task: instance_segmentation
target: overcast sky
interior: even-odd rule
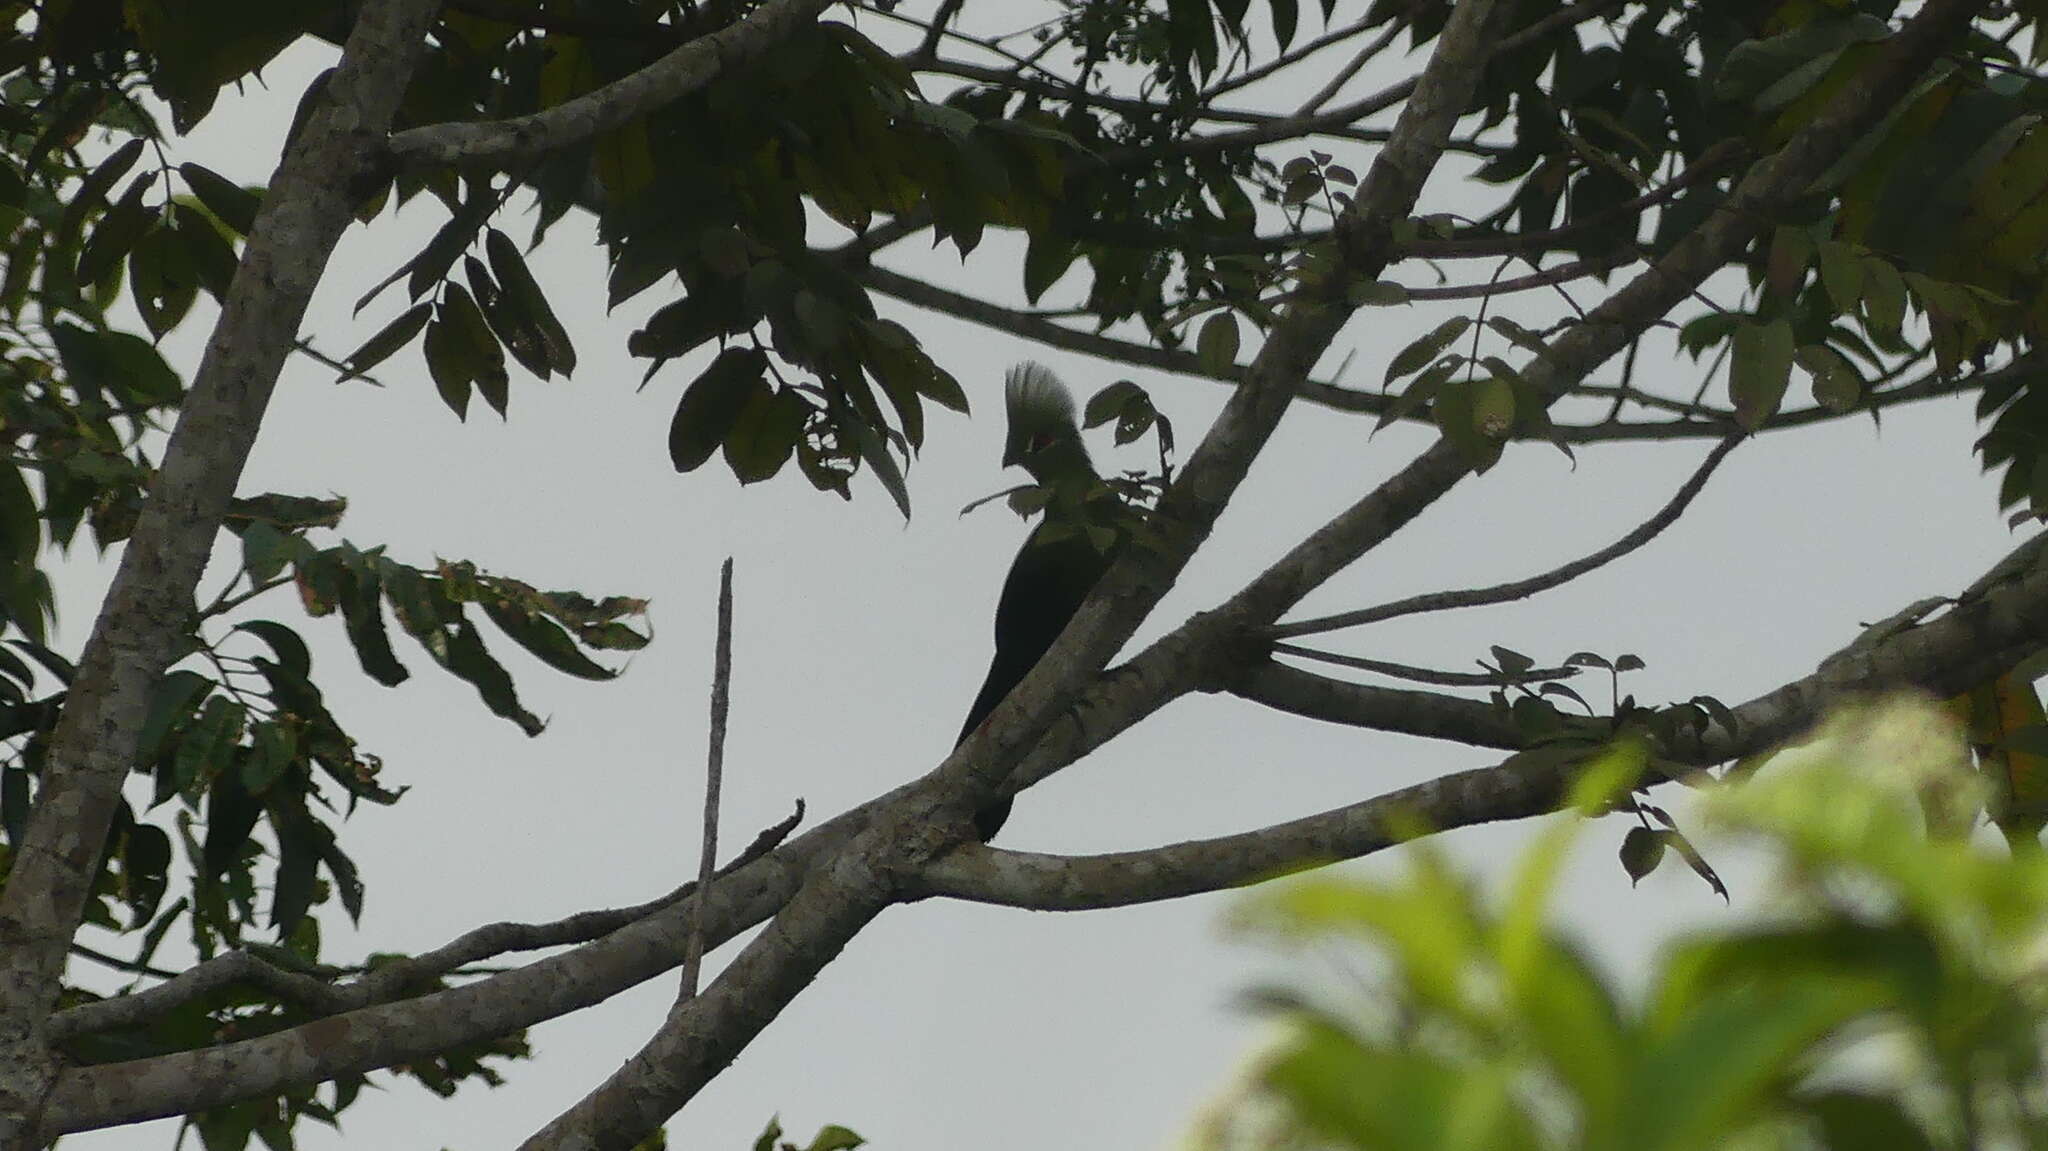
[[[1043,359],[1085,395],[1121,376],[1139,380],[1192,446],[1226,394],[1216,383],[1101,365],[880,300],[969,390],[975,418],[934,411],[926,450],[909,475],[916,514],[908,525],[865,475],[851,505],[815,492],[794,472],[742,491],[718,463],[678,477],[663,447],[671,409],[702,357],[671,365],[642,392],[623,335],[668,294],[660,288],[605,318],[602,253],[584,221],[571,217],[534,260],[582,362],[572,383],[514,378],[509,422],[476,403],[462,425],[439,402],[415,349],[385,363],[378,389],[296,359],[283,379],[241,489],[348,497],[344,537],[416,564],[459,557],[537,585],[651,597],[657,640],[612,684],[572,682],[496,642],[531,708],[553,720],[544,736],[527,740],[400,637],[413,680],[387,691],[360,675],[337,618],[306,621],[286,591],[265,612],[304,629],[333,712],[410,792],[395,808],[362,808],[343,832],[370,891],[361,930],[326,919],[327,960],[429,948],[478,924],[638,902],[695,873],[713,601],[719,561],[736,557],[735,672],[722,827],[734,850],[803,799],[823,818],[927,770],[943,756],[987,664],[994,596],[1026,525],[995,504],[962,518],[959,507],[999,488],[1000,378],[1018,358]],[[1234,895],[1083,915],[1032,913],[934,902],[887,911],[669,1129],[675,1147],[745,1148],[773,1114],[800,1140],[827,1121],[848,1125],[884,1149],[1155,1147],[1170,1143],[1259,1032],[1232,996],[1286,967],[1219,930]],[[1342,640],[1345,651],[1463,669],[1499,642],[1551,663],[1581,648],[1649,662],[1623,685],[1648,704],[1709,693],[1733,704],[1802,674],[1868,622],[1918,597],[1958,590],[2013,543],[1970,448],[1975,432],[1967,398],[1772,435],[1739,449],[1678,526],[1640,553],[1525,606],[1403,619]],[[1189,697],[1022,798],[998,845],[1065,853],[1125,849],[1247,829],[1493,761],[1491,754],[1301,721],[1223,696]],[[1519,447],[1303,605],[1316,612],[1526,575],[1610,542],[1662,504],[1708,449],[1695,443],[1583,448],[1575,465],[1549,447]],[[496,1092],[469,1086],[449,1101],[405,1085],[357,1104],[340,1135],[302,1126],[302,1149],[512,1146],[613,1071],[657,1026],[675,992],[672,974],[530,1035],[539,1053]],[[1297,406],[1210,541],[1138,642],[1217,602],[1434,437]],[[1627,825],[1611,818],[1585,837],[1557,911],[1618,973],[1640,973],[1659,941],[1694,924],[1728,924],[1759,903],[1758,875],[1723,852],[1733,911],[1689,874],[1666,869],[1632,890],[1613,856]],[[342,356],[403,306],[396,292],[352,318],[353,300],[425,242],[446,212],[427,198],[346,236],[306,326],[323,351]],[[248,182],[265,181],[299,91],[330,56],[297,48],[266,71],[270,91],[224,102],[183,155]],[[1000,298],[1016,298],[1022,247],[993,232],[970,262],[908,242],[886,262]],[[1414,307],[1362,313],[1324,366],[1357,352],[1347,383],[1375,387],[1390,356],[1449,311]],[[84,549],[60,572],[61,641],[75,651],[110,573]],[[1535,826],[1460,831],[1441,840],[1483,874],[1499,872]],[[168,1147],[169,1122],[67,1138],[80,1151]],[[189,374],[206,331],[196,320],[164,341],[172,361]],[[1424,210],[1473,204],[1439,179]],[[1506,313],[1540,325],[1555,306],[1538,300]],[[1379,874],[1399,867],[1398,853],[1348,867]],[[226,551],[203,587],[216,589],[236,557]],[[1659,370],[1690,382],[1700,369],[1681,360]],[[1368,153],[1332,148],[1362,172]]]

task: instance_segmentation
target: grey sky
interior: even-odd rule
[[[377,390],[298,359],[289,368],[242,488],[350,497],[343,535],[412,563],[459,557],[542,586],[651,596],[658,639],[615,684],[572,682],[496,643],[549,732],[531,741],[485,711],[471,689],[400,646],[414,680],[388,691],[360,676],[336,619],[303,622],[332,709],[410,792],[396,808],[360,810],[345,832],[371,893],[360,933],[326,920],[328,958],[431,947],[474,925],[639,901],[695,872],[713,593],[720,559],[736,556],[736,663],[723,838],[737,848],[803,796],[822,818],[929,768],[945,751],[986,665],[995,592],[1025,527],[997,505],[960,518],[960,506],[999,488],[1000,376],[1016,358],[1043,358],[1084,395],[1124,375],[1140,380],[1192,446],[1225,394],[1217,384],[1093,364],[908,308],[887,306],[969,390],[975,419],[934,411],[927,449],[910,474],[916,515],[908,527],[865,475],[852,505],[813,492],[794,472],[742,491],[718,463],[677,477],[662,444],[690,363],[671,365],[641,393],[622,338],[662,290],[604,319],[601,252],[572,217],[536,258],[536,270],[577,342],[582,364],[572,383],[515,378],[509,423],[477,404],[461,426],[436,398],[414,351],[387,361]],[[1219,935],[1223,895],[1146,908],[1064,916],[932,903],[887,912],[669,1129],[676,1147],[743,1148],[773,1113],[798,1137],[836,1121],[891,1149],[1159,1146],[1174,1137],[1255,1033],[1228,1000],[1276,963]],[[1550,661],[1577,650],[1640,653],[1650,666],[1624,682],[1645,703],[1711,693],[1733,704],[1804,672],[1866,622],[1921,596],[1959,589],[2012,543],[1974,456],[1968,399],[1772,435],[1739,449],[1682,522],[1644,551],[1527,606],[1403,619],[1346,639],[1346,650],[1461,669],[1498,642]],[[1482,753],[1295,720],[1222,696],[1185,700],[1022,798],[998,844],[1059,852],[1130,848],[1254,827],[1489,761]],[[1310,600],[1310,612],[1528,574],[1611,541],[1661,505],[1707,450],[1704,443],[1582,448],[1576,467],[1551,449],[1522,446]],[[301,1148],[491,1148],[514,1144],[613,1070],[657,1024],[675,990],[672,975],[531,1034],[540,1052],[496,1092],[469,1087],[447,1102],[405,1086],[357,1105],[341,1135],[304,1127]],[[1434,437],[1301,406],[1289,418],[1209,544],[1139,641],[1225,595]],[[1691,875],[1666,870],[1632,891],[1612,856],[1626,827],[1613,819],[1586,836],[1558,912],[1618,970],[1634,970],[1671,931],[1732,914]],[[306,328],[327,353],[342,355],[396,311],[396,292],[353,320],[353,299],[417,248],[443,216],[427,201],[346,237]],[[272,87],[217,113],[187,156],[246,181],[262,181],[317,52],[297,49],[266,72]],[[1021,248],[993,232],[968,265],[912,242],[890,264],[1014,297]],[[1447,312],[1405,308],[1366,311],[1337,347],[1359,351],[1348,381],[1375,386],[1391,354]],[[63,643],[80,641],[109,570],[89,563],[89,545],[62,574]],[[1446,836],[1456,856],[1490,873],[1509,863],[1533,824]],[[168,1147],[169,1124],[67,1138],[83,1151]],[[206,331],[195,320],[165,342],[186,371]],[[1730,866],[1737,915],[1759,896],[1753,873]],[[297,605],[280,597],[270,612],[298,626]],[[1398,853],[1353,867],[1399,867]],[[1604,707],[1604,682],[1579,686]]]

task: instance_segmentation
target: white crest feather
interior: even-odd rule
[[[1044,365],[1031,361],[1025,361],[1010,368],[1006,377],[1006,409],[1011,413],[1026,411],[1055,415],[1062,423],[1074,423],[1076,409],[1074,399],[1069,389]]]

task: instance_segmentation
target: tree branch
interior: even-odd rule
[[[724,753],[730,699],[733,559],[728,555],[722,566],[716,616],[716,635],[703,820],[697,892],[709,892],[714,874]],[[688,998],[696,993],[704,945],[704,898],[693,899],[692,927],[682,966],[679,997]]]
[[[846,943],[894,899],[896,884],[889,873],[872,862],[895,855],[908,840],[890,840],[872,829],[807,878],[769,924],[702,993],[676,1002],[654,1037],[602,1084],[521,1145],[521,1151],[637,1146],[708,1083],[842,950]]]
[[[1498,669],[1475,672],[1452,672],[1345,654],[1318,650],[1287,643],[1277,643],[1272,646],[1272,653],[1367,671],[1396,678],[1442,686],[1465,687],[1506,687],[1553,681],[1576,676],[1581,669],[1570,665],[1546,668],[1532,667],[1513,674]]]
[[[1494,766],[1464,771],[1341,808],[1246,833],[1146,850],[1080,857],[1015,852],[966,844],[925,869],[916,892],[1042,910],[1080,910],[1153,902],[1232,887],[1307,867],[1371,854],[1402,841],[1401,827],[1416,824],[1439,831],[1549,813],[1564,797],[1584,760],[1534,752],[1517,754]],[[2030,541],[2019,550],[2025,565],[1936,621],[1896,634],[1853,656],[1824,661],[1822,669],[1734,709],[1735,730],[1718,727],[1683,745],[1656,749],[1667,758],[1702,766],[1769,749],[1821,719],[1827,707],[1851,694],[1912,687],[1945,698],[2010,668],[2048,644],[2048,549]]]
[[[1269,633],[1276,637],[1290,637],[1365,625],[1406,615],[1510,602],[1558,587],[1642,547],[1679,518],[1723,460],[1743,439],[1739,433],[1724,437],[1665,505],[1652,517],[1610,545],[1537,576],[1484,588],[1423,594],[1372,607],[1276,625]]]
[[[333,985],[310,975],[285,971],[248,952],[234,951],[210,959],[147,989],[67,1009],[52,1016],[48,1030],[53,1043],[77,1036],[136,1025],[164,1016],[185,1005],[232,987],[245,986],[261,990],[284,1002],[316,1014],[330,1014],[347,1009],[347,996]]]
[[[1249,369],[1235,368],[1223,376],[1209,372],[1193,352],[1136,343],[1067,327],[1047,319],[946,289],[875,265],[867,265],[854,274],[876,291],[912,304],[1030,339],[1038,343],[1131,364],[1231,383],[1242,383]],[[1390,407],[1394,398],[1353,390],[1305,377],[1298,389],[1299,398],[1341,410],[1378,414]]]
[[[814,21],[834,0],[770,0],[743,20],[683,44],[646,67],[602,87],[536,113],[495,121],[428,125],[400,132],[389,140],[389,154],[402,168],[440,165],[506,167],[567,147],[660,109],[706,85],[728,69],[756,61],[801,26]]]
[[[1358,683],[1329,677],[1267,659],[1252,666],[1228,690],[1234,695],[1296,716],[1358,728],[1460,742],[1470,746],[1515,750],[1522,745],[1522,735],[1510,718],[1487,701],[1416,690]]]

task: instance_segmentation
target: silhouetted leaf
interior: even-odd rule
[[[675,470],[686,473],[702,465],[721,444],[751,397],[766,390],[766,356],[756,348],[726,348],[692,383],[679,402],[671,424],[668,443],[670,457]]]
[[[200,202],[220,220],[239,234],[246,236],[251,232],[261,200],[260,194],[248,190],[197,163],[180,163],[178,170]]]

